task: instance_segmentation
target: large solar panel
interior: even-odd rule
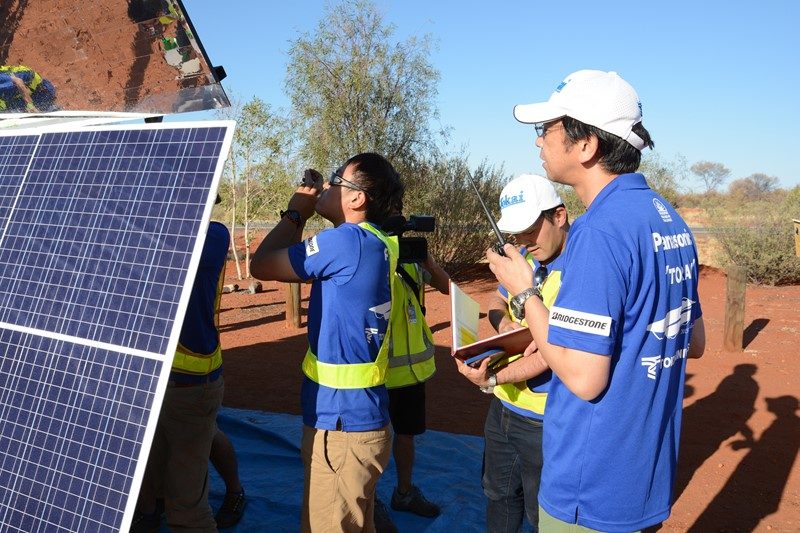
[[[115,531],[129,526],[179,333],[233,128],[230,122],[103,127],[27,134],[0,132],[0,531]]]

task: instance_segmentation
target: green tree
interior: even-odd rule
[[[317,169],[332,169],[357,152],[373,151],[385,155],[400,171],[414,160],[434,150],[434,137],[429,126],[437,114],[434,103],[439,75],[429,62],[430,38],[411,37],[397,43],[393,39],[395,27],[386,24],[375,5],[365,0],[348,0],[336,5],[329,5],[314,32],[300,37],[291,44],[286,85],[301,138],[301,154]]]
[[[258,97],[254,97],[244,104],[234,99],[231,107],[220,112],[218,116],[237,120],[230,154],[225,167],[227,205],[231,222],[231,232],[235,237],[237,224],[242,222],[245,248],[245,277],[251,277],[249,269],[250,239],[250,224],[254,209],[261,210],[275,205],[276,188],[287,189],[288,175],[282,170],[286,168],[285,155],[290,144],[290,138],[285,119],[273,111],[270,106]],[[237,249],[232,238],[232,250],[239,280],[243,278]],[[285,205],[285,200],[279,205]]]
[[[692,165],[690,169],[692,173],[699,177],[704,185],[707,192],[715,191],[728,179],[731,171],[721,163],[706,161],[701,161]]]

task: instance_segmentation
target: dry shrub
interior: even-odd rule
[[[792,218],[800,218],[800,187],[795,187],[792,191],[784,191],[783,198],[733,205],[729,202],[714,209],[712,213],[710,228],[720,245],[721,251],[720,263],[724,266],[735,265],[745,268],[749,282],[768,285],[781,285],[800,284],[800,259],[796,256]]]
[[[413,170],[403,173],[406,186],[404,213],[407,217],[414,214],[433,215],[436,219],[436,232],[417,234],[426,238],[429,244],[429,252],[454,280],[458,281],[471,274],[475,267],[484,260],[486,249],[495,241],[487,219],[468,178],[468,165],[464,156],[441,157],[418,164]],[[502,169],[496,169],[483,163],[471,172],[483,200],[497,221],[499,217],[499,194],[507,178],[502,175]]]

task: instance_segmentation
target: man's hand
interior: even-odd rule
[[[323,179],[322,175],[317,171],[313,169],[306,169],[301,184],[290,199],[288,205],[288,209],[293,209],[298,211],[304,221],[309,219],[314,214],[316,203],[322,191]]]
[[[518,323],[513,321],[509,318],[510,319],[502,321],[498,330],[498,333],[504,333],[518,329],[522,329],[526,327]]]
[[[526,348],[523,353],[523,357],[527,357],[537,352],[538,348],[535,341],[531,341],[531,343]]]
[[[487,387],[489,384],[489,372],[488,368],[491,357],[487,357],[480,361],[479,366],[473,367],[466,364],[463,361],[456,359],[459,372],[467,378],[471,382],[479,387]]]
[[[504,247],[505,256],[501,256],[491,249],[487,249],[486,256],[491,270],[495,275],[497,279],[507,290],[511,296],[518,294],[528,288],[532,287],[531,270],[530,266],[514,245],[506,243]]]

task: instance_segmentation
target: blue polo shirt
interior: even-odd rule
[[[220,293],[225,270],[225,264],[230,243],[230,234],[226,226],[221,223],[212,221],[209,225],[193,286],[179,338],[180,344],[197,354],[212,354],[217,348],[219,343],[218,320],[218,310]]]
[[[585,214],[574,222],[566,248],[564,274],[559,295],[550,311],[548,341],[553,344],[611,357],[609,384],[602,394],[590,402],[573,395],[555,374],[552,380],[545,417],[544,459],[539,502],[546,512],[560,520],[604,531],[634,531],[661,522],[669,516],[678,454],[686,356],[693,323],[701,314],[697,289],[699,264],[694,238],[683,220],[669,203],[649,188],[642,174],[619,175],[599,193]]]
[[[388,251],[382,241],[372,233],[354,224],[346,223],[335,228],[326,230],[289,248],[289,257],[293,268],[299,277],[313,280],[308,315],[308,339],[311,350],[321,362],[336,364],[365,363],[375,361],[388,326],[391,303]],[[304,376],[301,394],[301,402],[304,424],[320,429],[351,431],[367,431],[382,428],[389,423],[387,390],[384,385],[363,389],[337,389],[318,384]]]

